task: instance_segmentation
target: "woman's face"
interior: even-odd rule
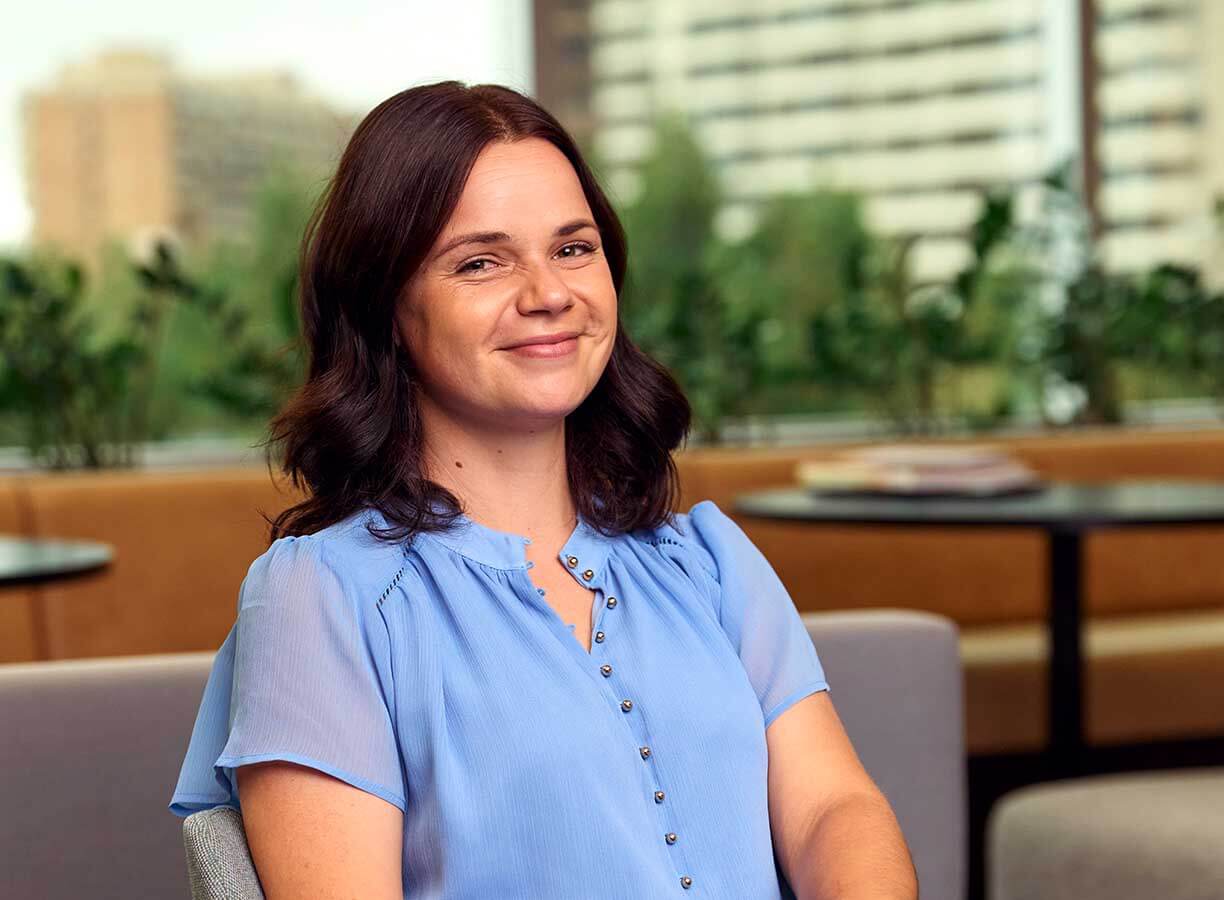
[[[429,404],[452,418],[500,428],[535,429],[557,423],[582,403],[599,379],[611,354],[616,331],[617,297],[601,239],[578,178],[567,158],[548,141],[533,139],[489,144],[476,160],[453,215],[408,286],[396,317],[400,337],[412,358]],[[575,335],[574,339],[528,351],[510,349],[521,342],[564,334]]]

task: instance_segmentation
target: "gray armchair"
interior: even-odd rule
[[[167,812],[166,802],[176,780],[214,654],[203,652],[0,665],[0,898],[130,900],[134,897],[187,900],[191,894],[184,874],[181,821]]]
[[[193,900],[264,900],[264,895],[247,846],[241,813],[228,807],[218,807],[189,815],[183,821],[183,840],[186,853],[188,876]]]
[[[825,668],[835,706],[863,764],[890,801],[911,850],[919,878],[921,896],[933,900],[964,900],[967,886],[967,778],[963,717],[963,687],[957,628],[950,619],[929,613],[905,610],[854,611],[804,614],[804,619]]]
[[[237,811],[221,808],[195,813],[180,822],[166,810],[212,661],[212,652],[0,665],[0,794],[6,801],[0,824],[0,897],[125,899],[135,896],[205,900],[262,900]],[[804,616],[828,673],[835,703],[863,762],[892,803],[915,858],[924,898],[963,900],[965,803],[960,674],[955,625],[939,616],[907,611],[855,611]]]

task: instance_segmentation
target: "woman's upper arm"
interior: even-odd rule
[[[786,710],[813,692],[830,689],[820,659],[793,600],[770,563],[742,529],[713,502],[708,500],[693,505],[687,517],[697,545],[704,549],[717,571],[719,622],[735,650],[760,701],[765,728]]]
[[[246,838],[267,900],[403,900],[402,876],[403,814],[394,804],[314,769],[282,761],[242,765],[236,769]]]

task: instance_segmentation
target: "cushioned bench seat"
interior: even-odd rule
[[[1196,611],[1090,620],[1085,631],[1085,729],[1088,742],[1101,745],[1224,734],[1224,611]],[[1044,744],[1046,729],[1046,628],[1043,622],[962,628],[960,643],[965,673],[966,737],[970,753],[1005,752],[1038,749]]]
[[[995,900],[1213,900],[1224,895],[1224,767],[1091,777],[1030,786],[1006,795],[991,813],[988,838],[989,896]]]

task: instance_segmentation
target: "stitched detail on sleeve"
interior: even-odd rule
[[[383,591],[378,600],[375,606],[380,606],[402,577],[408,566],[406,561],[400,568]]]
[[[718,581],[718,573],[716,568],[711,568],[703,558],[704,552],[690,543],[679,541],[666,536],[657,536],[649,539],[648,543],[657,548],[661,545],[667,545],[674,546],[695,557],[701,566],[713,580]]]

